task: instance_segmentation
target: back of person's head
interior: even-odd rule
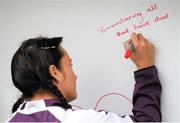
[[[39,91],[48,91],[58,97],[60,102],[64,108],[71,108],[71,107],[67,102],[63,95],[53,83],[52,81],[53,77],[50,75],[49,71],[49,67],[50,65],[54,65],[59,69],[61,70],[61,66],[59,62],[63,56],[63,53],[59,45],[62,41],[62,37],[47,38],[43,37],[36,37],[38,38],[31,39],[24,41],[20,47],[16,52],[13,57],[11,65],[11,71],[13,83],[17,89],[18,88],[22,93],[22,95],[13,106],[12,112],[15,112],[21,103],[26,99],[28,99],[32,97]]]

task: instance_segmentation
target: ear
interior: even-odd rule
[[[49,72],[51,76],[52,76],[55,81],[54,80],[55,84],[62,82],[64,79],[62,72],[54,65],[50,65],[49,68]]]

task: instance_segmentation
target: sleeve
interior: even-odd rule
[[[155,66],[150,66],[152,67],[145,68],[134,72],[135,80],[136,81],[133,94],[133,106],[132,113],[133,111],[133,116],[130,116],[133,121],[136,122],[160,122],[161,120],[161,116],[160,101],[162,88],[159,79],[157,70]]]

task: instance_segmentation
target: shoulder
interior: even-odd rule
[[[70,109],[66,111],[64,115],[64,123],[72,123],[70,122],[77,123],[85,123],[83,122],[90,123],[113,123],[111,122],[115,123],[128,122],[132,122],[131,118],[129,116],[123,117],[122,117],[119,115],[112,113],[113,112],[99,111],[99,112],[92,109],[86,110],[83,109],[74,111]]]

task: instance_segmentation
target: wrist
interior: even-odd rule
[[[149,63],[151,64],[144,64],[136,65],[137,69],[138,70],[142,69],[147,68],[154,65],[154,63]]]

